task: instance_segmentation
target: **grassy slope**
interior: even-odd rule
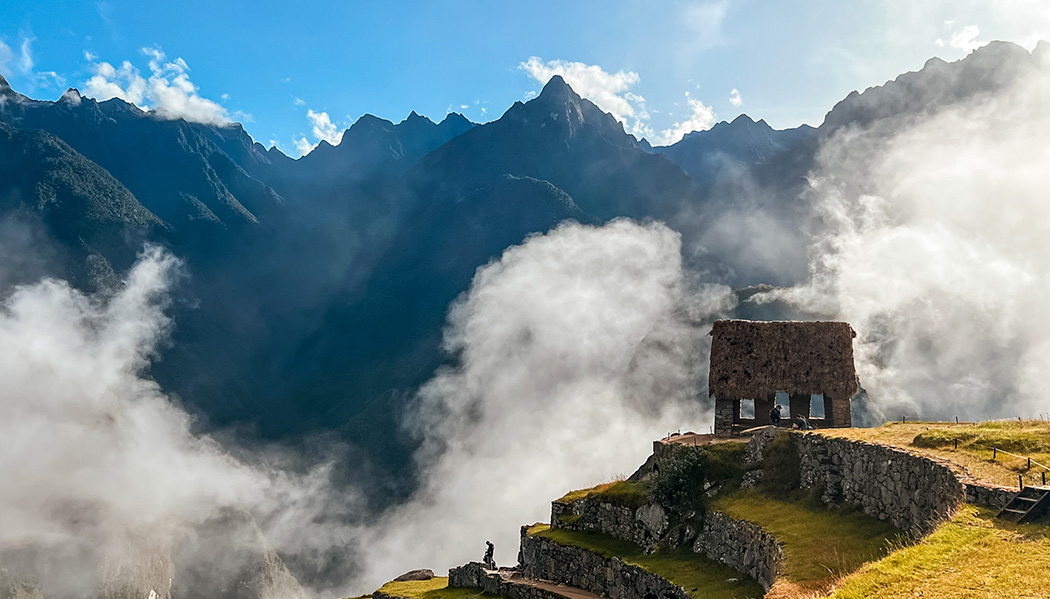
[[[1027,467],[1027,461],[999,453],[995,462],[991,460],[993,447],[1030,457],[1050,467],[1050,423],[1038,421],[996,421],[976,424],[932,423],[890,423],[874,428],[829,429],[819,432],[825,435],[883,443],[950,460],[964,467],[979,479],[1006,486],[1017,487],[1019,473],[1024,476],[1027,485],[1041,484],[1040,468],[1034,466],[1030,471]],[[954,449],[954,439],[958,439],[958,450]]]
[[[1050,527],[1036,524],[1016,525],[996,520],[992,511],[965,505],[951,521],[944,524],[920,543],[897,551],[881,560],[867,565],[845,579],[831,597],[838,599],[894,599],[900,597],[933,597],[939,599],[981,598],[1018,599],[1050,596]]]
[[[728,567],[713,561],[702,555],[693,553],[686,548],[671,551],[663,549],[647,556],[639,545],[603,534],[575,532],[562,529],[551,529],[545,525],[536,525],[529,530],[530,534],[549,539],[560,544],[584,548],[608,558],[617,557],[626,563],[638,566],[683,587],[695,597],[705,599],[737,599],[763,597],[764,591],[758,583]],[[727,581],[736,578],[736,583]]]
[[[571,503],[583,498],[588,497],[613,504],[629,507],[635,510],[649,502],[650,486],[645,482],[633,482],[621,480],[601,484],[595,487],[570,492],[558,500],[559,503]]]
[[[885,556],[902,533],[887,523],[859,512],[845,509],[830,511],[818,501],[801,495],[775,499],[756,490],[744,490],[725,496],[714,501],[711,507],[735,518],[755,523],[774,536],[783,547],[785,558],[782,577],[798,589],[818,591],[827,589],[840,577],[859,568],[864,563]]]
[[[378,591],[394,596],[412,599],[492,599],[500,596],[482,592],[478,589],[464,588],[448,588],[448,577],[437,577],[424,581],[389,582],[379,589]]]

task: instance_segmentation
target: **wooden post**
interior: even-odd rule
[[[996,461],[997,451],[997,449],[993,447],[993,456],[992,461]]]
[[[1045,470],[1041,473],[1042,475],[1042,486],[1046,486],[1046,472]]]
[[[1019,488],[1022,492],[1024,489],[1023,480],[1023,476],[1020,474],[1018,474],[1019,482]]]

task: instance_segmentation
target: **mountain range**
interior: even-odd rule
[[[597,225],[621,217],[662,220],[682,234],[687,265],[746,294],[757,285],[792,285],[806,276],[807,235],[819,223],[800,191],[824,141],[849,128],[914,116],[1006,85],[1050,52],[1043,42],[1031,54],[1014,44],[995,42],[952,64],[932,58],[922,69],[842,99],[818,126],[779,130],[745,115],[687,135],[672,146],[656,147],[625,132],[623,125],[555,75],[536,98],[514,104],[499,119],[480,125],[452,112],[438,124],[413,112],[399,124],[366,114],[345,131],[336,146],[324,142],[299,160],[256,143],[240,124],[220,125],[173,120],[117,99],[98,102],[70,88],[58,101],[39,101],[15,92],[0,75],[0,283],[4,289],[45,276],[59,277],[88,292],[115,286],[146,243],[163,245],[183,260],[186,276],[174,291],[172,343],[152,364],[150,374],[199,418],[202,428],[236,428],[256,437],[294,442],[320,430],[338,434],[358,451],[351,479],[366,478],[377,506],[401,498],[413,488],[411,457],[416,441],[398,426],[414,390],[450,358],[440,347],[448,305],[467,289],[477,269],[532,234],[545,232],[566,219]],[[742,253],[742,235],[762,235],[764,230],[738,230],[727,225],[742,214],[760,213],[783,229],[784,248],[775,262]],[[771,318],[787,314],[742,303],[737,315]]]

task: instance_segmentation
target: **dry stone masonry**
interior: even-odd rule
[[[774,537],[754,524],[734,519],[724,514],[716,512],[707,512],[704,517],[702,528],[693,545],[694,552],[705,554],[708,558],[724,564],[757,580],[768,591],[776,578],[783,562],[783,550]]]
[[[792,434],[798,450],[801,486],[820,490],[825,504],[852,503],[860,505],[868,514],[891,522],[899,528],[921,537],[952,516],[962,501],[999,508],[1014,494],[1012,489],[981,483],[952,463],[899,448],[813,433],[791,433],[771,427],[754,435],[743,453],[745,464],[760,464],[769,441],[781,434]],[[639,567],[577,547],[563,545],[547,538],[529,535],[523,527],[518,569],[485,570],[476,562],[450,571],[450,586],[478,588],[514,599],[554,599],[562,597],[548,589],[537,587],[529,579],[546,580],[615,599],[688,599],[686,590]],[[777,578],[784,559],[783,549],[774,537],[757,526],[713,511],[703,514],[697,531],[688,525],[679,540],[690,544],[693,550],[753,578],[768,590]],[[551,524],[553,528],[602,533],[652,549],[666,536],[681,535],[681,528],[671,528],[666,510],[654,502],[636,509],[585,496],[573,502],[552,501]],[[669,450],[658,442],[651,457],[635,476],[644,476],[658,469]],[[762,469],[749,472],[752,485],[761,479]]]
[[[685,589],[639,567],[625,563],[617,558],[607,558],[588,550],[577,547],[562,545],[546,538],[526,534],[521,540],[522,574],[527,578],[544,579],[582,589],[598,595],[620,599],[689,599],[690,595]]]
[[[817,434],[800,434],[796,436],[800,458],[801,483],[804,488],[820,488],[823,492],[822,499],[827,503],[847,502],[859,504],[867,514],[888,520],[901,529],[920,536],[930,533],[938,524],[950,518],[966,497],[964,485],[945,462],[892,447],[848,439],[829,437]]]
[[[665,510],[658,504],[651,504],[635,509],[585,497],[572,503],[552,502],[551,527],[584,532],[598,532],[635,543],[644,547],[654,547],[668,527],[668,520]]]
[[[497,571],[486,570],[481,562],[471,562],[460,567],[450,569],[448,587],[453,588],[478,588],[484,592],[512,599],[566,599],[565,596],[539,586],[527,580],[523,579],[517,570],[502,568]],[[373,599],[392,599],[388,597],[377,597],[373,593]]]

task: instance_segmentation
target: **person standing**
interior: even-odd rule
[[[487,548],[484,557],[484,564],[487,569],[492,570],[496,570],[496,565],[494,561],[494,544],[490,541],[486,541]]]

